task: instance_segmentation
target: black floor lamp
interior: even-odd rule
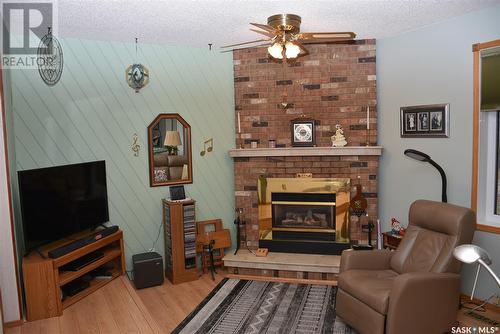
[[[443,169],[425,153],[412,149],[406,149],[404,152],[405,155],[411,158],[416,160],[430,163],[433,166],[438,170],[441,176],[442,180],[442,201],[443,203],[447,203],[447,180],[446,175]]]

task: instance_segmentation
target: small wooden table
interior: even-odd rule
[[[383,247],[387,249],[395,250],[399,245],[403,237],[404,236],[394,234],[390,232],[381,233],[383,234]]]

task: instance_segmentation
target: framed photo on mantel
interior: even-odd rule
[[[316,145],[315,136],[315,125],[316,123],[314,119],[302,118],[299,118],[291,120],[291,142],[293,147],[312,147]]]
[[[449,137],[449,104],[434,104],[432,105],[411,106],[405,107],[401,107],[400,112],[400,133],[401,137],[438,137],[445,138]]]

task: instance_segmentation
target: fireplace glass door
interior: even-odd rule
[[[316,231],[322,229],[334,229],[333,217],[335,216],[333,205],[287,204],[273,204],[273,230],[282,229],[308,229]]]
[[[273,231],[287,231],[334,232],[335,228],[335,194],[316,194],[294,193],[272,193],[272,227]]]

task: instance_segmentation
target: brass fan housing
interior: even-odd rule
[[[297,15],[293,14],[278,14],[269,17],[267,21],[268,25],[273,27],[277,30],[295,34],[300,31],[301,17]]]

